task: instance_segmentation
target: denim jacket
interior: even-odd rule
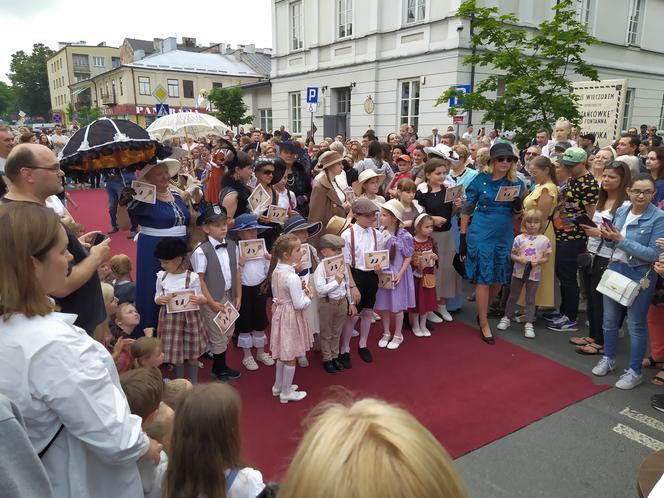
[[[662,250],[656,246],[655,241],[659,238],[664,238],[664,211],[649,203],[648,207],[641,217],[636,222],[629,225],[626,230],[626,236],[616,244],[612,243],[606,244],[610,247],[618,248],[624,251],[628,257],[628,265],[633,268],[645,265],[649,265],[657,261]],[[616,213],[614,223],[617,230],[621,230],[632,207],[631,204],[619,208]]]

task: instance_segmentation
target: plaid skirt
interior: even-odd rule
[[[206,351],[208,339],[207,334],[200,311],[189,311],[177,313],[166,313],[166,306],[160,306],[159,319],[157,329],[157,335],[161,341],[164,355],[164,362],[179,365],[183,364],[186,359],[196,359]]]

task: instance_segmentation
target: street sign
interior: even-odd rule
[[[158,117],[167,116],[169,113],[169,106],[166,104],[160,103],[162,104],[156,104],[155,108],[157,116]]]
[[[309,103],[305,108],[306,111],[312,113],[316,113],[318,109],[318,104],[316,103]]]
[[[313,104],[318,102],[318,87],[307,87],[306,102],[310,104]]]
[[[463,99],[460,97],[454,97],[449,100],[449,108],[456,106],[461,107],[463,106]],[[470,93],[470,85],[455,85],[454,87],[457,91],[461,93],[461,94]]]
[[[152,94],[157,100],[158,102],[162,103],[167,99],[168,95],[167,91],[160,83],[155,89]]]
[[[52,116],[52,118],[53,122],[57,123],[61,123],[62,119],[62,117],[60,114],[56,113],[55,112]]]
[[[454,116],[453,117],[453,124],[463,124],[464,118],[464,116],[462,115],[456,115]]]

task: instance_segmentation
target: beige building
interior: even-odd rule
[[[84,41],[73,43],[60,43],[59,49],[47,62],[47,70],[51,103],[51,108],[54,113],[60,114],[65,123],[67,118],[65,110],[72,101],[72,93],[69,86],[80,81],[84,81],[120,66],[120,48],[106,46],[104,43],[95,46],[87,45]]]

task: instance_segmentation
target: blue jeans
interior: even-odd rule
[[[113,228],[118,228],[117,221],[117,214],[118,202],[122,191],[125,185],[123,184],[122,180],[114,178],[108,177],[106,181],[106,189],[108,197],[108,210],[112,227]],[[136,231],[137,229],[136,225],[132,224],[131,231]]]
[[[657,278],[651,271],[650,284],[647,289],[641,289],[635,300],[629,308],[625,307],[608,297],[603,296],[603,327],[605,356],[615,360],[618,340],[618,332],[626,312],[630,341],[630,368],[638,374],[641,370],[642,361],[646,351],[648,338],[647,321],[648,310],[653,297]],[[630,278],[635,281],[639,281],[647,270],[636,270],[625,263],[613,261],[608,268]]]

